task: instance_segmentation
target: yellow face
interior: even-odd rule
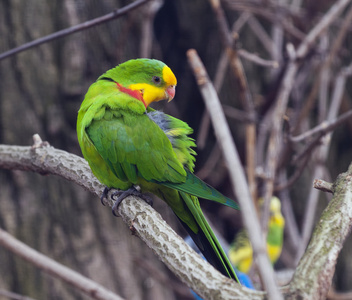
[[[162,79],[164,83],[163,85],[159,84],[157,76],[152,79],[154,80],[153,84],[143,83],[132,84],[128,88],[132,90],[140,90],[142,94],[146,107],[151,103],[166,99],[170,101],[174,98],[175,94],[175,88],[177,84],[177,80],[175,76],[169,67],[164,66],[162,72]]]

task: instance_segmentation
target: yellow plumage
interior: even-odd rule
[[[281,253],[283,244],[283,235],[285,220],[281,212],[281,204],[280,200],[276,197],[272,197],[270,204],[270,215],[268,223],[267,246],[267,250],[270,261],[274,264],[278,259]],[[232,264],[240,271],[244,273],[248,273],[252,265],[253,257],[253,251],[246,231],[242,231],[237,234],[231,247],[229,251],[229,257]]]

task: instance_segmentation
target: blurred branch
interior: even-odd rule
[[[266,60],[262,58],[255,54],[249,52],[243,49],[239,49],[241,50],[238,50],[238,55],[244,58],[261,66],[273,68],[277,68],[279,67],[279,63],[276,61],[270,60]]]
[[[269,35],[267,33],[263,27],[260,23],[255,16],[251,15],[251,16],[248,21],[248,24],[252,31],[257,37],[261,42],[263,46],[266,50],[271,56],[272,58],[272,49],[273,41]]]
[[[253,100],[251,92],[250,92],[246,76],[242,63],[238,55],[238,53],[234,48],[234,43],[231,32],[227,23],[224,12],[221,6],[220,0],[209,0],[216,18],[222,42],[223,43],[233,72],[234,72],[239,90],[239,97],[246,112],[251,120],[256,120],[256,114]],[[256,156],[255,152],[256,146],[256,127],[254,121],[245,125],[246,136],[246,145],[245,149],[246,153],[246,166],[248,185],[252,201],[256,201],[257,197],[257,190],[255,174],[256,160]]]
[[[313,229],[316,206],[318,201],[318,190],[312,189],[309,195],[303,221],[302,232],[302,239],[299,245],[298,250],[296,254],[296,263],[303,254],[310,239],[310,236]],[[342,70],[338,75],[336,79],[331,101],[328,110],[327,121],[330,122],[335,119],[339,111],[345,89],[347,77],[351,75],[352,64],[347,67],[342,69]],[[322,140],[322,144],[317,150],[315,157],[318,163],[316,165],[313,174],[313,178],[322,178],[324,175],[324,167],[322,166],[322,162],[326,161],[329,152],[332,132],[318,140]],[[314,141],[310,144],[313,145]]]
[[[234,281],[222,275],[190,248],[166,223],[157,212],[140,198],[128,197],[119,206],[118,211],[123,220],[137,236],[146,243],[175,275],[205,299],[228,299],[232,298],[247,299],[263,299],[264,293],[251,290],[241,287]],[[95,177],[84,159],[75,155],[47,146],[39,141],[32,147],[0,145],[0,168],[15,170],[31,171],[36,173],[57,175],[83,187],[95,195],[99,199],[104,187]],[[114,202],[108,197],[107,205],[112,206]]]
[[[302,14],[293,10],[289,10],[289,6],[281,6],[276,4],[276,2],[271,1],[262,5],[258,5],[258,1],[244,1],[226,0],[225,2],[230,9],[239,11],[244,12],[248,12],[252,14],[258,15],[263,17],[270,22],[280,25],[288,34],[295,38],[299,40],[303,40],[305,36],[304,33],[297,28],[290,22],[288,20],[292,19],[301,18]],[[280,11],[280,19],[276,12]]]
[[[191,293],[189,288],[185,285],[177,281],[174,277],[170,278],[169,274],[162,271],[150,261],[145,259],[144,257],[135,256],[134,260],[139,268],[143,269],[147,272],[149,277],[153,278],[160,284],[167,287],[172,290],[183,300],[194,300],[194,296]]]
[[[339,293],[335,291],[332,289],[331,288],[327,296],[327,300],[348,300],[352,299],[352,291],[345,292],[341,292]]]
[[[340,125],[348,121],[349,121],[352,116],[352,110],[351,110],[344,113],[338,117],[333,120],[329,121],[325,121],[323,122],[317,126],[309,130],[298,136],[291,136],[289,137],[290,141],[295,142],[295,143],[303,141],[312,137],[312,135],[318,134],[321,137],[326,134],[333,130]]]
[[[290,187],[299,179],[309,160],[312,154],[314,149],[322,143],[321,138],[332,131],[337,127],[342,124],[350,120],[352,116],[352,109],[331,121],[324,121],[319,125],[312,129],[307,131],[301,135],[293,137],[291,135],[289,138],[291,142],[300,142],[310,138],[314,135],[317,134],[311,142],[302,150],[300,154],[296,155],[292,160],[292,165],[298,166],[295,170],[294,174],[285,182],[279,185],[275,186],[274,191],[279,191]]]
[[[203,166],[196,174],[197,176],[203,180],[206,178],[213,172],[217,162],[221,156],[221,152],[219,146],[216,144],[215,144],[211,152]]]
[[[14,300],[35,300],[35,299],[25,296],[17,294],[17,293],[10,292],[2,289],[0,289],[0,296],[6,297],[7,299]]]
[[[153,37],[153,25],[154,19],[156,14],[162,6],[164,1],[162,0],[152,0],[146,5],[146,9],[143,12],[143,24],[141,27],[142,33],[141,44],[140,57],[145,58],[149,58],[151,57],[152,49],[152,45],[154,40]]]
[[[93,299],[102,300],[122,300],[121,297],[113,293],[94,281],[87,278],[65,266],[42,254],[21,242],[5,231],[0,228],[0,245],[23,259],[29,262],[38,268],[70,285]]]
[[[227,123],[219,100],[216,92],[212,84],[202,63],[195,50],[192,49],[187,52],[189,63],[193,71],[209,113],[211,118],[217,139],[221,147],[226,164],[229,172],[232,185],[236,198],[240,204],[243,218],[252,244],[254,260],[258,266],[259,274],[270,299],[281,299],[281,295],[276,285],[274,277],[273,269],[266,254],[266,247],[257,216],[254,204],[251,198],[243,169],[233,140]]]
[[[54,33],[46,36],[27,43],[15,48],[0,54],[0,61],[6,58],[14,55],[21,52],[45,43],[62,37],[67,36],[72,34],[104,23],[117,18],[135,9],[151,0],[138,0],[134,2],[123,7],[124,8],[117,9],[112,12],[101,17],[96,18],[92,20],[73,26],[69,28],[54,32]]]
[[[272,126],[269,141],[268,151],[265,170],[269,179],[266,181],[265,188],[265,203],[263,215],[264,221],[269,212],[268,203],[274,191],[274,181],[279,158],[283,143],[282,131],[283,123],[283,117],[287,108],[289,98],[299,66],[316,40],[327,28],[342,12],[350,0],[339,0],[327,12],[312,30],[311,30],[298,47],[296,52],[292,44],[287,44],[287,50],[290,60],[283,76],[283,79],[276,98],[276,103],[272,117]],[[266,224],[263,221],[262,224]]]

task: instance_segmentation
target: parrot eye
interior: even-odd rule
[[[157,84],[160,84],[161,82],[161,78],[157,76],[153,76],[153,82]]]

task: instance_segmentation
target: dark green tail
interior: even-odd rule
[[[199,206],[198,198],[196,202],[192,200],[191,196],[185,193],[179,192],[196,221],[199,227],[198,232],[194,232],[188,225],[179,218],[182,224],[195,243],[206,259],[209,263],[213,265],[216,269],[224,275],[239,282],[236,274],[227,256],[205,218]]]

